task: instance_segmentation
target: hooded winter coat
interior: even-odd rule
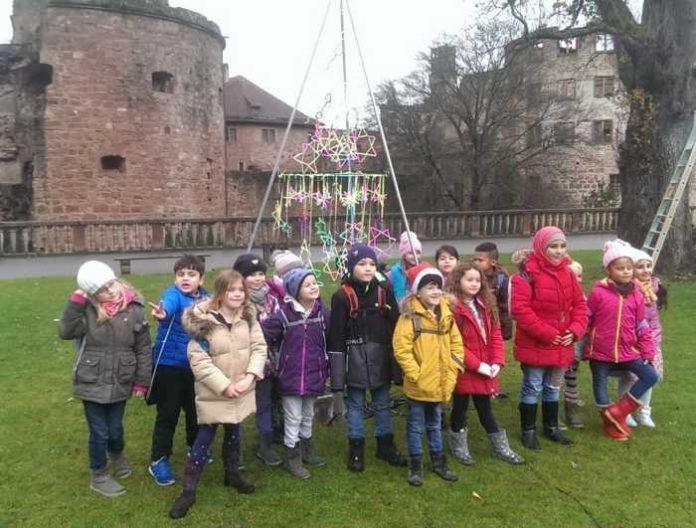
[[[330,313],[318,299],[307,313],[293,297],[287,296],[277,312],[262,322],[263,332],[269,347],[279,347],[279,360],[277,378],[281,395],[323,395],[329,372],[326,346],[330,321]]]
[[[151,342],[148,323],[145,313],[142,300],[138,298],[129,303],[127,308],[104,322],[98,322],[97,308],[91,303],[78,303],[70,299],[59,322],[59,334],[62,339],[83,339],[74,369],[74,393],[76,397],[88,401],[105,404],[123,401],[129,398],[134,384],[145,387],[149,385],[151,370]]]
[[[459,301],[454,308],[455,320],[462,336],[465,348],[464,362],[466,371],[458,373],[455,394],[473,394],[492,395],[499,392],[499,384],[498,377],[492,379],[477,372],[481,362],[490,365],[496,364],[503,367],[505,363],[504,343],[499,325],[494,325],[489,313],[485,306],[480,300],[475,299],[485,330],[485,335],[483,334],[475,316],[469,307]]]
[[[461,335],[453,317],[448,301],[443,298],[437,308],[440,314],[438,319],[432,311],[427,309],[415,295],[411,295],[402,302],[403,310],[395,328],[393,342],[395,357],[404,373],[403,392],[411,400],[430,402],[445,402],[450,399],[459,370],[455,358],[461,361],[464,354],[464,347]],[[416,333],[420,324],[420,334]],[[417,318],[419,323],[413,323]]]
[[[239,381],[249,372],[258,379],[262,379],[267,352],[267,348],[260,325],[257,321],[252,306],[247,306],[230,324],[226,324],[220,313],[212,309],[209,300],[204,300],[186,310],[183,318],[184,326],[192,337],[188,347],[188,357],[195,380],[196,407],[199,424],[232,424],[239,423],[256,410],[255,401],[255,381],[248,391],[233,399],[222,394],[230,385]]]
[[[514,341],[514,357],[523,364],[546,367],[567,367],[574,362],[574,349],[573,344],[566,346],[552,344],[556,337],[570,330],[577,340],[584,334],[587,324],[587,308],[584,296],[574,273],[568,267],[570,261],[567,257],[558,262],[551,262],[545,255],[543,251],[535,247],[535,251],[520,265],[520,271],[512,276],[510,282],[510,292],[511,314],[517,323]]]
[[[628,294],[622,295],[608,278],[594,284],[588,299],[588,308],[590,312],[590,324],[587,338],[585,342],[584,359],[607,362],[621,363],[639,359],[652,360],[655,355],[655,344],[652,331],[645,317],[645,305],[644,298],[636,282]]]

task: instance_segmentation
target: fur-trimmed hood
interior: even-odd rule
[[[182,318],[183,325],[187,332],[195,339],[199,339],[207,337],[215,327],[222,324],[214,315],[219,312],[211,308],[211,299],[203,299],[184,311]],[[246,302],[242,308],[241,319],[246,320],[250,325],[255,319],[255,311],[253,307],[250,303]]]

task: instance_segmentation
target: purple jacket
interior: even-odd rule
[[[290,297],[286,297],[277,312],[262,322],[262,327],[268,346],[279,346],[279,360],[277,377],[281,395],[320,395],[324,393],[326,381],[329,374],[329,368],[326,347],[331,312],[322,305],[321,300],[317,300],[309,313],[302,313],[296,301]]]
[[[657,348],[661,348],[662,336],[662,327],[659,315],[658,301],[653,303],[645,305],[645,318],[653,332],[653,338]],[[660,280],[656,277],[651,277],[651,287],[654,293],[657,294],[660,287]]]

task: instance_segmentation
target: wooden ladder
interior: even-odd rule
[[[675,214],[690,180],[696,160],[696,113],[693,127],[666,189],[653,221],[644,241],[642,249],[651,255],[655,266],[659,257],[665,241],[673,222]]]

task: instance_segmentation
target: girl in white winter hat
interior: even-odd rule
[[[151,363],[151,343],[147,319],[142,298],[131,286],[119,280],[109,266],[99,261],[88,261],[81,265],[77,275],[78,289],[72,293],[59,323],[59,334],[62,339],[74,339],[79,342],[77,358],[73,370],[74,395],[82,400],[89,432],[88,448],[91,473],[90,488],[103,495],[112,497],[124,494],[127,490],[115,479],[124,479],[132,473],[124,454],[123,416],[127,399],[132,395],[143,396],[149,383]]]

